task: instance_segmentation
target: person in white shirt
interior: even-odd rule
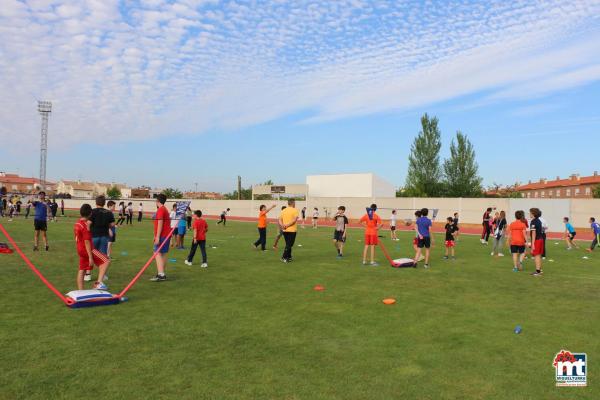
[[[138,222],[141,222],[143,217],[143,203],[139,203],[138,210]]]
[[[397,211],[394,209],[392,212],[390,219],[390,224],[391,240],[396,241],[400,240],[397,237],[396,231],[397,221]]]
[[[126,225],[132,225],[133,217],[133,206],[132,202],[130,202],[127,204],[126,211]]]
[[[318,225],[318,223],[319,213],[318,208],[315,207],[313,211],[312,220],[312,225],[313,229],[317,229]]]

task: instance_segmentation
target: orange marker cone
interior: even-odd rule
[[[382,302],[387,305],[391,305],[396,303],[396,299],[392,298],[385,298],[387,299],[383,299]]]
[[[325,290],[324,286],[320,285],[316,285],[313,289],[316,291],[323,291]]]

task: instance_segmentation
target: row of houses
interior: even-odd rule
[[[11,192],[28,194],[35,193],[39,191],[41,187],[39,179],[35,178],[26,177],[22,177],[17,174],[6,173],[4,172],[0,172],[0,187],[5,187],[7,191]],[[47,181],[47,187],[53,190],[55,184]]]
[[[118,183],[109,183],[65,180],[61,180],[57,182],[46,182],[45,189],[48,195],[53,196],[77,198],[92,198],[102,194],[106,195],[109,190],[113,187],[117,187],[121,193],[121,198],[154,198],[163,190],[158,188],[152,188],[145,186],[135,188],[131,188],[124,184]],[[0,172],[0,187],[5,187],[8,192],[24,194],[34,194],[40,191],[42,186],[38,178],[28,177],[23,177],[15,174]],[[223,194],[215,192],[185,192],[184,197],[190,199],[210,199],[219,200],[223,199]]]
[[[124,184],[116,183],[87,182],[79,180],[78,181],[60,180],[56,185],[54,190],[57,195],[63,195],[67,194],[71,197],[76,198],[92,198],[99,195],[106,195],[109,189],[114,187],[118,188],[123,198],[130,198],[132,193],[132,189]]]
[[[572,174],[569,178],[563,179],[557,176],[555,180],[549,180],[542,178],[537,182],[533,182],[529,181],[528,184],[519,186],[515,189],[521,193],[523,197],[530,198],[592,198],[594,190],[600,183],[600,176],[596,170],[593,175],[587,176],[581,176],[578,174]]]

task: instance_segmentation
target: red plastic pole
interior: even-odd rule
[[[387,251],[385,247],[381,241],[379,241],[379,245],[381,248],[385,256],[388,260],[390,264],[390,265],[394,266],[394,263],[392,259]]]
[[[8,233],[2,224],[0,222],[0,229],[17,252],[29,267],[42,281],[49,289],[67,305],[72,304],[72,302],[68,299],[53,286],[33,264],[21,250],[14,240]]]
[[[145,271],[156,257],[165,244],[166,244],[167,240],[164,240],[158,248],[153,254],[127,286],[116,296],[120,298],[125,295],[128,290],[133,286]],[[173,233],[176,228],[173,228],[167,237],[167,238],[171,238]]]

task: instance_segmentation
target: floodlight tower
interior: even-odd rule
[[[41,136],[40,159],[40,170],[39,174],[40,186],[41,190],[46,190],[46,172],[47,150],[48,121],[52,108],[52,103],[49,101],[38,101],[38,111],[41,116]]]

